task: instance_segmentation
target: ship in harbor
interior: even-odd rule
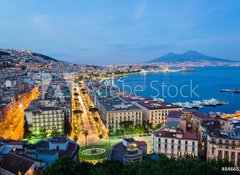
[[[120,76],[122,77],[118,77],[117,81],[119,82],[123,82],[124,81],[124,77]]]
[[[193,72],[198,71],[194,68],[192,68],[184,67],[180,69],[179,72]]]
[[[240,92],[240,90],[234,89],[221,89],[220,92],[231,92],[237,94],[239,94]]]
[[[200,109],[204,107],[204,106],[213,107],[229,104],[230,103],[221,100],[217,100],[217,99],[212,98],[210,99],[200,101],[184,102],[177,102],[173,104],[181,106],[187,109]]]
[[[240,94],[240,90],[234,90],[233,93],[238,94]]]

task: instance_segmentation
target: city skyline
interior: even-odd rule
[[[0,175],[25,174],[62,174],[66,175],[79,174],[90,175],[97,174],[134,175],[132,174],[157,175],[174,174],[178,175],[227,174],[237,175],[240,171],[240,34],[240,0],[180,0],[159,1],[155,0],[114,0],[94,0],[90,1],[78,0],[39,1],[25,0],[1,1],[0,21],[0,142]]]
[[[73,63],[104,64],[133,63],[139,63],[159,57],[169,52],[182,53],[188,50],[196,50],[207,55],[229,59],[240,59],[239,55],[240,35],[238,28],[240,27],[239,16],[240,3],[237,1],[188,1],[190,0],[181,1],[181,4],[176,1],[164,2],[140,0],[130,1],[93,1],[89,2],[79,1],[71,1],[71,3],[63,0],[57,2],[36,2],[26,0],[19,2],[17,1],[1,2],[3,9],[0,13],[1,24],[0,43],[2,48],[25,49],[30,49],[36,52],[42,53],[55,58]]]

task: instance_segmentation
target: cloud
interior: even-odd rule
[[[134,11],[134,17],[136,18],[140,18],[144,17],[146,13],[146,8],[147,10],[146,5],[146,0],[139,0],[139,4],[138,2],[137,6]]]

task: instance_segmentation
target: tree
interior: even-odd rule
[[[65,135],[69,135],[70,134],[72,129],[71,124],[69,121],[69,115],[68,117],[67,113],[65,113],[64,118],[64,133]]]
[[[99,118],[95,116],[94,118],[93,118],[95,122],[99,122]]]
[[[46,138],[47,134],[47,132],[44,128],[40,128],[39,132],[38,137],[42,138]]]
[[[74,93],[74,96],[78,96],[80,94],[78,93]]]
[[[54,126],[51,131],[51,136],[60,136],[62,134],[57,130],[58,129]]]
[[[78,136],[76,135],[75,134],[73,138],[75,143],[76,142],[78,141]]]
[[[124,131],[128,133],[128,132],[132,132],[133,125],[133,121],[122,121],[121,123],[120,121],[120,126],[123,127]]]
[[[92,113],[96,113],[98,110],[98,108],[90,106],[89,109],[90,112]]]
[[[78,109],[76,110],[74,110],[73,113],[76,114],[82,114],[84,112],[82,110]]]
[[[24,116],[24,138],[27,138],[29,136],[30,132],[28,124],[28,122],[25,115]]]
[[[81,89],[81,92],[84,94],[86,94],[86,89]]]
[[[100,147],[101,145],[101,139],[103,138],[103,134],[99,134],[98,136],[100,140]]]
[[[145,131],[145,132],[149,132],[150,129],[151,131],[152,127],[152,123],[148,121],[143,121],[143,123],[142,124]]]
[[[85,146],[87,146],[87,141],[88,131],[86,129],[83,133],[85,137]]]
[[[128,165],[124,165],[118,161],[104,161],[100,163],[90,164],[85,162],[79,163],[75,162],[72,158],[68,157],[64,157],[58,160],[50,166],[45,169],[41,174],[46,175],[56,175],[54,174],[63,175],[75,175],[79,174],[90,175],[88,174],[95,175],[113,175],[111,174],[118,175],[136,175],[134,174],[143,175],[194,175],[218,175],[225,174],[238,175],[240,172],[230,172],[232,173],[222,171],[222,167],[233,167],[233,163],[226,161],[218,161],[214,160],[210,161],[206,161],[201,159],[193,159],[189,158],[177,159],[171,159],[163,156],[156,160],[150,160],[146,159],[139,162],[132,163]]]
[[[156,130],[162,127],[162,125],[161,124],[157,124],[153,129],[154,130]]]
[[[76,175],[80,174],[89,175],[93,165],[89,163],[84,162],[80,164],[72,159],[71,157],[64,157],[60,159],[59,159],[50,166],[48,167],[39,174],[46,175],[57,175],[55,174],[62,175]]]

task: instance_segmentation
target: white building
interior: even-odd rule
[[[182,110],[182,107],[168,103],[160,101],[154,100],[147,100],[149,101],[138,102],[137,105],[139,107],[143,110],[143,120],[150,122],[154,126],[158,125],[159,124],[163,124],[163,125],[167,123],[167,117],[170,111],[177,111]]]
[[[122,127],[120,126],[121,122],[128,121],[134,122],[133,123],[133,125],[142,125],[143,112],[142,111],[140,108],[130,103],[125,103],[118,99],[98,99],[97,102],[97,108],[100,110],[98,111],[103,121],[108,129],[110,128],[115,129]]]
[[[198,157],[198,139],[196,135],[196,133],[184,132],[183,129],[179,128],[179,123],[177,122],[173,122],[169,123],[165,126],[154,132],[153,133],[152,137],[153,151],[156,153],[160,153],[164,154],[169,157],[186,157],[184,156]]]
[[[10,88],[12,85],[12,84],[10,80],[6,80],[5,84],[6,88]]]

